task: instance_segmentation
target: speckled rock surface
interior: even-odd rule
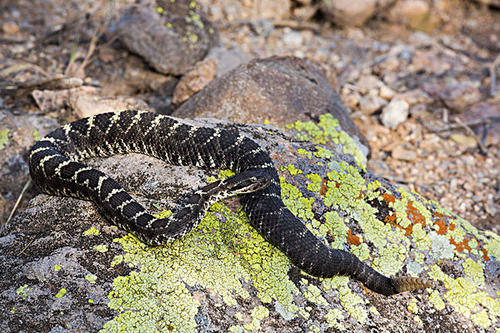
[[[46,135],[49,131],[57,126],[57,122],[55,120],[35,115],[16,116],[6,110],[0,110],[0,222],[0,227],[7,218],[16,201],[19,194],[28,179],[29,173],[28,167],[24,160],[25,149],[33,144],[36,137]],[[28,193],[28,198],[31,198],[31,193]]]
[[[499,322],[498,276],[500,249],[500,239],[496,234],[479,230],[450,212],[419,196],[395,187],[364,170],[354,151],[345,154],[327,148],[322,143],[340,138],[337,121],[329,115],[322,115],[318,124],[297,122],[289,128],[297,133],[293,139],[270,126],[234,125],[222,122],[218,125],[234,127],[255,139],[269,151],[282,177],[282,198],[291,211],[303,220],[309,229],[332,247],[349,250],[386,275],[416,275],[436,281],[437,289],[397,295],[389,298],[368,292],[358,283],[345,277],[318,279],[305,274],[292,266],[284,255],[268,243],[250,227],[236,200],[214,205],[198,228],[183,238],[169,245],[149,248],[105,221],[92,204],[78,200],[40,195],[0,233],[0,271],[6,272],[0,282],[0,296],[6,311],[0,312],[0,329],[4,332],[35,331],[132,331],[228,331],[233,332],[279,330],[285,332],[355,330],[359,332],[378,330],[416,332],[474,332],[493,331]],[[102,170],[112,175],[154,212],[170,208],[176,198],[222,174],[216,170],[208,173],[189,167],[169,167],[160,161],[136,155],[114,157],[93,162]],[[216,121],[204,120],[201,125],[213,125]]]
[[[339,120],[341,127],[361,144],[365,154],[368,152],[368,143],[361,132],[349,117],[349,111],[344,105],[326,77],[318,66],[308,61],[293,57],[272,57],[263,59],[257,59],[238,67],[210,83],[207,87],[187,101],[174,111],[173,115],[181,118],[212,117],[234,122],[253,123],[259,123],[268,122],[273,125],[282,127],[291,122],[291,119],[305,121],[318,121],[321,114],[330,113]]]
[[[204,16],[198,3],[186,1],[163,1],[159,0],[148,6],[133,6],[125,10],[117,27],[121,42],[132,52],[141,56],[157,71],[166,74],[180,75],[186,72],[198,61],[202,60],[208,52],[215,44],[218,38],[217,30]]]

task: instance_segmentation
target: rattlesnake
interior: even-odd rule
[[[281,190],[278,174],[268,153],[253,140],[233,130],[194,126],[183,120],[144,111],[127,110],[122,112],[101,114],[73,122],[55,130],[34,144],[29,153],[30,175],[40,189],[49,194],[68,196],[94,201],[106,217],[124,229],[133,233],[141,240],[152,245],[167,243],[185,235],[198,224],[212,203],[226,197],[241,194],[241,202],[252,226],[271,243],[286,254],[294,264],[304,271],[314,276],[327,278],[336,275],[348,275],[364,283],[370,289],[386,296],[409,290],[431,287],[432,283],[422,279],[410,277],[394,278],[385,277],[347,251],[331,249],[309,231],[304,224],[288,210],[281,199]],[[115,181],[100,171],[80,162],[91,157],[103,157],[132,152],[146,154],[163,160],[171,165],[190,165],[205,169],[230,169],[237,173],[233,177],[210,184],[196,191],[189,197],[179,202],[173,215],[166,219],[157,218],[150,214]]]

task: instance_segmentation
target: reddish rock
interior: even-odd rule
[[[173,105],[179,105],[193,95],[202,89],[215,78],[216,74],[217,63],[214,59],[208,58],[201,62],[197,63],[194,68],[181,78],[174,91],[173,97],[172,101]]]
[[[321,114],[330,113],[339,120],[342,129],[358,139],[365,147],[369,147],[366,139],[350,118],[349,111],[341,101],[339,96],[333,89],[328,80],[317,66],[308,61],[293,57],[271,57],[264,59],[256,59],[229,72],[223,76],[212,81],[207,87],[191,98],[174,111],[173,115],[182,118],[195,118],[212,117],[233,122],[254,123],[261,123],[268,121],[275,126],[282,127],[297,120],[307,121],[311,120],[316,121]]]

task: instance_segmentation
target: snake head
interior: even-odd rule
[[[269,186],[271,179],[268,177],[262,177],[259,175],[246,175],[244,172],[243,175],[241,173],[226,180],[227,191],[233,193],[234,195],[252,193],[266,188]]]

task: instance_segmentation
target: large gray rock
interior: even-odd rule
[[[74,199],[40,195],[0,233],[0,296],[4,309],[0,314],[0,331],[5,332],[36,332],[97,331],[186,331],[274,331],[289,332],[350,330],[360,332],[385,331],[428,332],[482,332],[498,325],[498,279],[500,237],[490,232],[480,231],[455,215],[418,196],[389,184],[357,166],[352,156],[338,153],[320,145],[294,140],[270,126],[236,125],[219,121],[218,125],[237,129],[256,140],[269,151],[283,179],[282,196],[286,204],[319,237],[333,247],[351,251],[386,275],[417,275],[437,281],[437,289],[397,295],[389,298],[366,291],[360,284],[345,277],[318,279],[301,272],[250,227],[236,200],[215,205],[198,228],[174,243],[156,248],[149,248],[105,221],[92,204]],[[217,170],[208,173],[192,167],[170,167],[157,160],[139,155],[126,155],[93,162],[124,185],[145,205],[153,211],[171,207],[173,200],[206,183],[208,175],[217,175]],[[205,120],[196,122],[199,126],[214,126],[214,121]],[[333,132],[334,128],[326,126],[319,131]]]

